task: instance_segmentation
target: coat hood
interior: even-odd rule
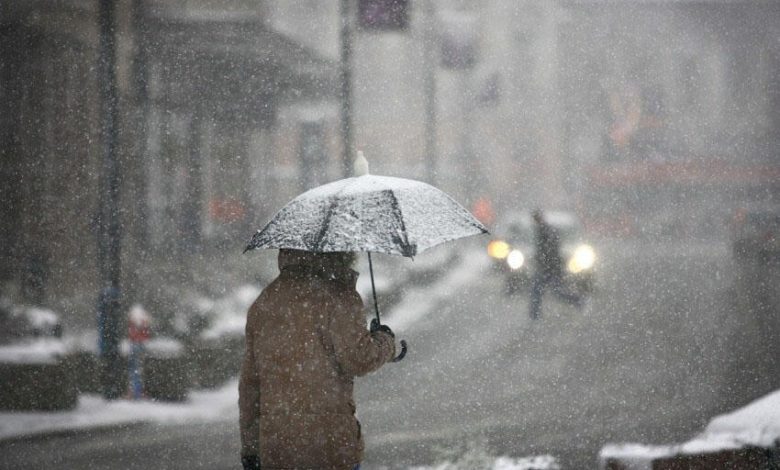
[[[301,250],[285,249],[280,249],[278,257],[278,267],[280,271],[296,271],[304,273],[308,273],[333,280],[337,280],[354,285],[357,279],[358,273],[351,268],[355,258],[355,254],[351,252],[342,252],[318,253]]]

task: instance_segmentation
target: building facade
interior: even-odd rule
[[[123,274],[127,296],[144,296],[149,284],[192,282],[190,273],[214,266],[213,259],[231,260],[243,241],[283,204],[302,190],[342,176],[339,90],[340,37],[344,4],[350,28],[354,146],[364,151],[375,173],[430,180],[468,206],[486,198],[498,212],[517,208],[550,207],[575,209],[604,234],[649,232],[694,214],[717,226],[723,215],[714,210],[762,198],[777,201],[777,148],[780,138],[780,6],[762,1],[409,0],[403,27],[372,29],[358,20],[363,0],[288,1],[120,0],[115,2],[119,123],[118,160],[122,174],[121,203]],[[98,291],[96,217],[101,195],[101,104],[96,69],[99,39],[96,1],[19,0],[0,3],[0,179],[0,275],[5,293],[70,312],[88,312]]]
[[[190,280],[193,259],[215,257],[220,250],[236,251],[279,200],[299,190],[287,181],[299,177],[268,170],[287,167],[300,170],[295,161],[285,163],[287,145],[297,145],[301,126],[294,130],[284,120],[287,110],[305,103],[312,108],[333,101],[338,88],[335,63],[270,27],[264,5],[253,1],[228,7],[202,2],[129,0],[113,2],[115,18],[117,108],[118,114],[115,162],[119,168],[122,293],[126,299],[144,300],[155,286],[168,285],[171,290]],[[20,302],[45,304],[82,319],[93,319],[95,300],[103,282],[97,266],[100,201],[104,195],[101,96],[96,70],[99,58],[98,1],[42,2],[2,2],[0,20],[0,97],[4,111],[0,120],[0,155],[2,159],[0,254],[2,293]],[[308,146],[332,144],[320,141]]]

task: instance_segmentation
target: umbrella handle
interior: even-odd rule
[[[396,357],[392,359],[392,362],[398,362],[400,361],[406,356],[407,352],[407,343],[404,339],[400,341],[401,348],[401,352]]]
[[[379,311],[374,280],[372,259],[371,257],[371,253],[369,250],[368,255],[369,266],[371,281],[372,291],[376,316],[375,319],[377,325],[381,325],[380,315]],[[398,362],[402,360],[406,355],[407,351],[407,344],[405,340],[401,340],[400,343],[401,347],[401,351],[396,357],[391,360],[391,362]]]

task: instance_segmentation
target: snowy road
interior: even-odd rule
[[[504,297],[498,276],[477,274],[471,282],[455,290],[406,335],[412,349],[406,361],[382,370],[376,378],[361,382],[359,401],[369,449],[367,462],[430,462],[442,459],[440,448],[451,449],[453,442],[475,441],[495,455],[526,455],[550,453],[559,457],[568,468],[592,468],[599,448],[608,441],[671,442],[686,438],[699,430],[708,417],[759,396],[773,388],[755,362],[762,352],[752,347],[756,327],[742,305],[733,301],[732,277],[734,273],[727,245],[705,245],[681,250],[666,246],[646,247],[643,251],[624,244],[602,248],[599,290],[585,313],[546,298],[541,321],[533,322],[527,317],[527,296]]]
[[[365,468],[374,469],[393,463],[402,467],[443,461],[458,446],[471,443],[494,455],[518,456],[549,453],[558,456],[567,468],[592,468],[600,446],[611,441],[671,442],[691,437],[712,415],[735,407],[770,390],[753,337],[757,329],[732,289],[733,268],[726,245],[703,245],[682,250],[662,245],[643,247],[620,244],[600,247],[599,291],[584,314],[546,297],[541,321],[532,322],[526,315],[528,296],[504,297],[499,278],[488,271],[478,252],[463,257],[460,266],[428,287],[413,289],[391,315],[389,322],[410,345],[408,358],[358,382],[357,401],[367,445]],[[111,431],[0,444],[0,468],[46,467],[55,462],[74,469],[143,468],[238,468],[236,416],[226,416],[224,422],[172,426],[142,425]]]

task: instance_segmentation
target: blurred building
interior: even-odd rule
[[[478,200],[491,199],[498,211],[539,206],[566,208],[580,211],[590,229],[608,235],[723,235],[729,214],[740,205],[778,197],[779,82],[778,75],[780,7],[776,2],[732,0],[630,0],[605,2],[598,0],[523,1],[353,0],[353,9],[403,4],[409,19],[403,27],[378,28],[361,26],[356,14],[353,42],[355,145],[364,150],[376,172],[426,179],[431,163],[438,176],[435,182],[470,207]],[[311,41],[309,16],[300,2],[271,2],[270,15],[294,38]],[[431,155],[426,144],[426,105],[434,95],[436,147]],[[325,39],[314,46],[337,61],[339,48],[337,30],[320,30]],[[340,15],[334,2],[317,2],[332,26]],[[434,76],[434,89],[426,88],[426,75]]]
[[[683,219],[699,227],[718,227],[731,207],[757,200],[777,200],[780,132],[780,3],[728,0],[555,0],[351,0],[347,17],[352,31],[352,82],[355,147],[364,150],[374,173],[433,180],[467,206],[487,200],[500,218],[504,210],[539,206],[577,209],[591,228],[607,234],[675,232]],[[221,261],[295,193],[342,176],[339,100],[341,0],[121,0],[116,2],[122,219],[124,275],[131,289],[157,276],[178,283],[176,270],[195,253]],[[95,216],[100,195],[100,105],[96,70],[98,37],[96,1],[11,0],[0,3],[0,213],[0,279],[34,302],[56,300],[63,311],[93,305],[97,286]],[[170,264],[173,274],[156,268],[160,264]]]
[[[561,3],[565,8],[559,34],[561,112],[565,118],[560,137],[567,156],[564,160],[565,187],[592,230],[606,235],[623,234],[671,239],[724,237],[735,210],[743,205],[780,203],[780,155],[776,149],[780,135],[780,4],[773,2],[739,1],[619,2],[578,1]]]
[[[212,253],[230,241],[229,250],[239,253],[241,243],[280,200],[300,190],[295,186],[300,150],[287,151],[305,135],[308,158],[316,160],[334,143],[298,120],[295,127],[283,126],[286,111],[303,103],[313,110],[332,100],[338,88],[336,64],[276,30],[269,24],[263,3],[249,2],[215,6],[214,2],[129,0],[115,2],[119,123],[117,159],[121,174],[120,212],[125,293],[133,296],[150,283],[174,283],[187,279],[186,274],[166,278],[164,264],[184,267],[194,253]],[[79,315],[90,317],[98,287],[96,227],[101,185],[100,93],[96,75],[99,34],[96,2],[24,1],[3,2],[0,6],[0,101],[4,110],[0,118],[0,214],[0,279],[4,293],[21,297],[20,302],[55,303],[62,311],[80,310]]]

